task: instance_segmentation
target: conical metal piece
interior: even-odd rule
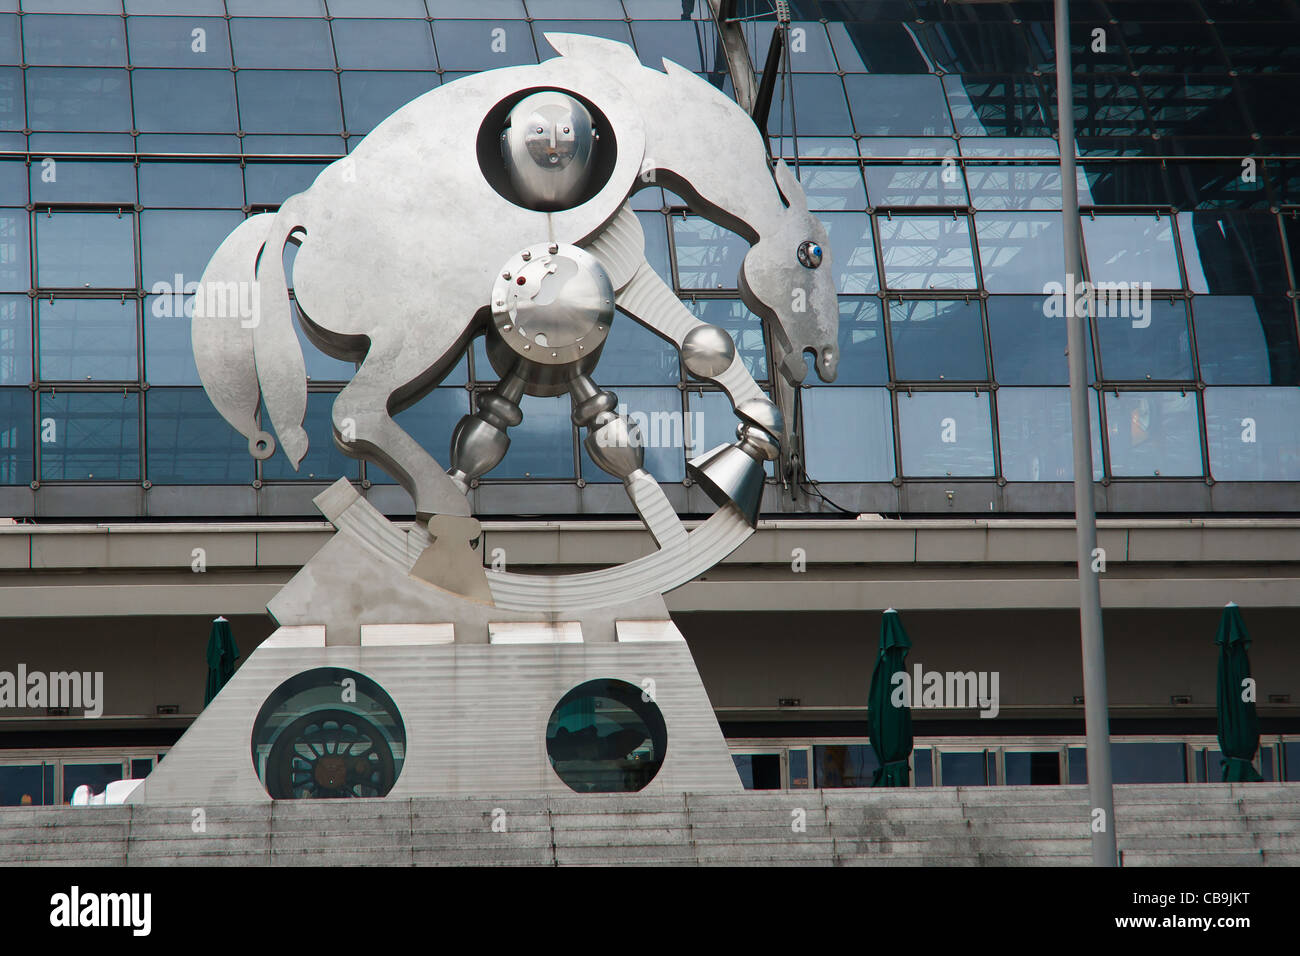
[[[756,526],[765,476],[763,464],[736,444],[723,444],[687,463],[687,474],[700,485],[717,505],[735,504],[751,526]]]

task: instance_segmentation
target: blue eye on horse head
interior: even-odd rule
[[[822,248],[816,243],[810,240],[806,240],[798,246],[797,253],[798,260],[805,268],[814,269],[821,264],[823,256]]]

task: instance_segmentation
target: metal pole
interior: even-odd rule
[[[1082,277],[1081,230],[1076,179],[1072,76],[1068,0],[1055,0],[1055,55],[1057,70],[1057,105],[1064,234],[1065,299],[1068,330],[1068,357],[1072,427],[1077,549],[1088,778],[1093,865],[1116,867],[1117,859],[1108,715],[1108,702],[1099,572],[1092,571],[1097,538],[1092,473],[1085,317],[1068,306]]]

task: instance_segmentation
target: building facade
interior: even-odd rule
[[[282,456],[256,462],[201,389],[188,337],[193,289],[215,247],[244,217],[277,208],[396,109],[423,92],[476,71],[550,58],[545,32],[583,32],[630,43],[647,66],[669,57],[744,103],[755,95],[776,16],[764,0],[235,0],[12,0],[0,7],[0,497],[0,670],[103,673],[102,716],[59,707],[0,707],[0,803],[65,803],[76,786],[146,772],[200,710],[208,619],[227,615],[245,655],[273,629],[264,604],[329,535],[311,499],[343,476],[389,517],[412,518],[412,501],[379,467],[346,458],[331,442],[330,404],[355,370],[307,343],[309,453],[296,473]],[[840,377],[790,390],[774,374],[773,344],[735,289],[744,241],[698,216],[659,183],[634,195],[652,265],[699,317],[729,330],[753,377],[792,411],[792,441],[766,483],[759,534],[714,570],[669,596],[747,787],[868,786],[874,768],[864,711],[882,609],[899,608],[924,671],[998,675],[997,707],[916,708],[915,785],[1078,782],[1084,778],[1064,309],[1061,193],[1050,2],[963,3],[934,0],[792,0],[788,45],[766,123],[773,151],[792,166],[829,234],[840,304]],[[1239,602],[1253,633],[1265,779],[1300,779],[1300,648],[1300,325],[1300,131],[1290,104],[1300,90],[1300,5],[1291,0],[1074,0],[1072,44],[1085,281],[1110,292],[1089,327],[1093,441],[1117,783],[1216,780],[1214,627],[1224,602]],[[520,569],[573,570],[627,561],[650,546],[619,484],[591,464],[562,397],[527,398],[506,459],[470,491],[486,529],[484,552]],[[648,433],[647,464],[682,515],[705,516],[714,506],[686,474],[686,459],[732,437],[726,396],[688,377],[675,350],[629,320],[613,323],[598,374]],[[478,338],[464,361],[398,422],[436,454],[497,379]]]

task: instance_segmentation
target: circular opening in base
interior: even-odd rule
[[[655,701],[644,699],[642,689],[622,680],[602,679],[583,683],[566,693],[551,713],[546,732],[547,753],[553,768],[562,781],[575,792],[636,792],[647,786],[659,772],[666,756],[667,734],[664,718]]]
[[[255,721],[252,734],[252,759],[258,776],[272,799],[319,799],[385,796],[394,787],[405,756],[405,728],[393,699],[372,678],[343,668],[318,668],[298,674],[281,684],[265,701]]]

